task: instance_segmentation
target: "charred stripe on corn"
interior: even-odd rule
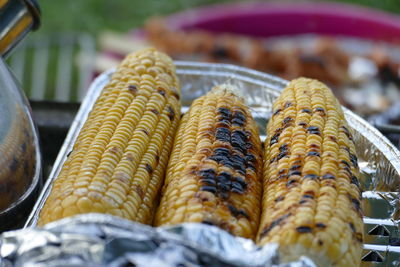
[[[361,201],[361,193],[358,180],[359,174],[354,143],[340,106],[330,90],[320,82],[309,79],[301,78],[291,82],[274,103],[273,108],[273,115],[267,126],[267,137],[265,145],[263,211],[257,240],[260,245],[272,242],[279,243],[283,258],[289,260],[305,255],[310,256],[319,266],[355,266],[360,264],[362,246],[363,228]]]
[[[169,225],[187,222],[199,222],[218,226],[235,235],[251,238],[255,236],[258,226],[260,211],[261,185],[261,170],[262,166],[261,145],[257,127],[249,111],[240,98],[234,95],[229,88],[223,86],[214,88],[211,92],[195,101],[188,112],[184,115],[179,127],[169,164],[161,201],[155,220],[156,225]]]
[[[53,187],[39,218],[39,226],[51,221],[81,213],[96,212],[107,213],[144,223],[151,223],[155,207],[154,206],[164,174],[175,131],[180,117],[179,86],[172,60],[167,56],[152,49],[145,49],[129,55],[125,58],[103,90],[80,133],[71,153],[54,183]]]

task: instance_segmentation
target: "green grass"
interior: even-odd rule
[[[40,0],[40,4],[42,9],[42,25],[39,32],[43,33],[56,32],[68,32],[72,31],[87,32],[95,34],[105,30],[111,30],[125,32],[131,29],[142,26],[144,21],[149,17],[155,15],[165,15],[191,8],[214,3],[233,2],[238,2],[238,0],[234,1],[224,0]],[[363,5],[391,12],[400,14],[400,0],[340,0],[337,2],[344,2]]]

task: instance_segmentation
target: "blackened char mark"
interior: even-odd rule
[[[307,131],[311,134],[315,134],[320,135],[320,131],[318,127],[316,126],[309,126],[307,129]]]
[[[218,128],[216,132],[216,139],[223,142],[228,142],[228,144],[231,140],[230,141],[231,134],[230,130],[226,128],[220,127],[222,128]]]
[[[235,111],[233,115],[232,123],[233,125],[244,126],[246,122],[246,118],[245,114],[241,111]]]
[[[360,186],[360,184],[357,177],[353,175],[351,177],[351,183],[354,184],[359,188]]]
[[[234,130],[231,136],[231,143],[233,148],[239,151],[244,154],[245,154],[246,150],[246,145],[247,137],[244,131],[240,130]]]
[[[296,228],[296,231],[299,233],[310,233],[312,232],[312,228],[308,226],[300,226]]]
[[[344,133],[345,133],[349,140],[352,140],[352,136],[350,132],[347,127],[343,126],[340,127],[342,128]]]
[[[260,235],[261,238],[265,237],[273,228],[283,223],[284,223],[285,219],[287,219],[290,215],[291,217],[291,213],[289,213],[284,215],[280,217],[279,217],[275,220],[270,223],[270,225],[263,229]]]
[[[249,215],[247,213],[244,209],[238,209],[234,206],[231,204],[227,204],[227,206],[231,213],[234,217],[240,217],[242,216],[247,218],[248,219],[249,219]]]

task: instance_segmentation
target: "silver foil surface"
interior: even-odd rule
[[[359,165],[362,173],[361,182],[363,190],[363,197],[365,232],[363,259],[363,266],[400,266],[400,197],[400,152],[379,132],[369,124],[349,110],[344,108],[345,115],[352,130],[359,159]],[[238,264],[238,266],[252,266],[278,264],[272,259],[278,256],[272,247],[261,249],[254,246],[251,241],[233,237],[223,231],[207,226],[182,225],[168,229],[153,229],[113,218],[87,215],[50,224],[43,230],[24,230],[18,233],[8,233],[3,236],[0,252],[3,252],[5,247],[23,248],[28,234],[39,243],[40,250],[53,249],[55,254],[59,249],[55,249],[50,240],[54,237],[67,249],[68,240],[74,237],[75,233],[70,234],[64,231],[71,229],[68,224],[81,226],[85,237],[79,236],[81,241],[71,244],[70,249],[93,241],[98,239],[97,234],[103,223],[108,226],[122,226],[120,236],[124,236],[127,243],[135,242],[125,229],[142,229],[144,234],[143,238],[147,240],[152,238],[153,233],[174,233],[174,237],[189,242],[193,247],[192,253],[199,255],[207,248],[215,251],[206,255],[213,257],[213,253],[228,264]],[[272,102],[286,85],[287,81],[262,73],[244,68],[230,65],[186,62],[176,62],[178,75],[181,80],[183,112],[187,110],[193,100],[209,91],[214,85],[227,83],[235,86],[251,108],[253,115],[260,127],[261,138],[265,139],[265,126],[271,113]],[[57,177],[68,154],[71,150],[80,130],[102,89],[109,80],[113,70],[102,74],[93,82],[70,130],[42,192],[27,222],[26,227],[35,226],[41,209],[50,192],[53,181]],[[88,245],[78,251],[86,254],[95,249]],[[143,259],[154,260],[159,257],[157,253],[148,259],[143,252]],[[115,258],[120,257],[117,249],[112,252]],[[181,255],[185,255],[183,246],[178,248],[175,252],[181,249]],[[130,251],[140,254],[141,248],[134,249]],[[309,264],[306,260],[297,264]],[[208,266],[218,266],[219,263],[213,263]],[[85,229],[85,223],[92,226]],[[104,251],[104,247],[100,241],[99,245]],[[171,266],[177,266],[171,260]],[[136,239],[142,235],[134,235]],[[100,223],[97,227],[94,222]]]
[[[126,266],[135,266],[139,267],[156,266],[192,267],[199,266],[234,266],[255,267],[261,266],[304,267],[312,267],[316,266],[308,258],[302,257],[295,262],[280,264],[279,256],[276,245],[272,244],[261,248],[254,245],[252,241],[242,238],[236,238],[217,227],[199,224],[183,224],[175,227],[155,228],[109,215],[99,214],[86,214],[61,220],[47,225],[42,229],[26,229],[18,231],[4,233],[0,240],[0,266]]]

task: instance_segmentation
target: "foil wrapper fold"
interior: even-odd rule
[[[0,239],[0,266],[105,266],[160,266],[188,267],[205,266],[234,266],[255,267],[261,266],[304,267],[315,267],[311,260],[305,257],[293,262],[281,264],[276,243],[261,248],[254,245],[253,241],[242,238],[236,238],[224,231],[214,226],[198,224],[184,224],[172,227],[165,227],[155,228],[108,215],[100,214],[86,214],[64,219],[50,224],[41,229],[27,229],[4,233]]]

